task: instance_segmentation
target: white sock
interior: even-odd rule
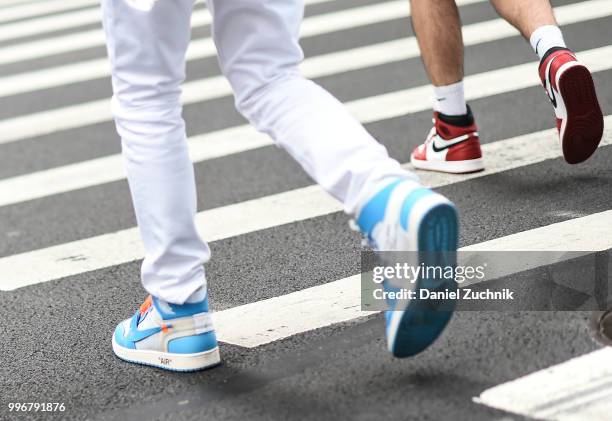
[[[463,80],[461,81],[450,85],[442,86],[434,86],[434,102],[433,106],[434,110],[443,114],[456,116],[467,114],[467,108],[465,100]]]
[[[538,56],[542,59],[544,55],[550,48],[557,47],[566,47],[566,45],[561,31],[558,26],[552,25],[547,25],[537,28],[530,37],[530,44]]]

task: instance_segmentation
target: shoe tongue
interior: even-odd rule
[[[159,325],[158,321],[160,317],[156,317],[156,310],[154,306],[150,306],[145,313],[141,313],[138,325],[139,329],[146,329],[160,326]]]

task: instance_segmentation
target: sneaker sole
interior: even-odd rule
[[[417,169],[440,172],[447,173],[459,174],[476,172],[484,170],[484,162],[482,158],[472,159],[473,160],[451,161],[429,161],[416,159],[411,156],[411,164]]]
[[[402,358],[413,356],[425,350],[440,336],[451,318],[456,304],[456,300],[425,300],[418,299],[409,301],[407,307],[402,311],[392,311],[391,326],[396,326],[394,338],[389,342],[389,350],[395,357]],[[458,241],[458,220],[456,208],[451,203],[442,203],[434,206],[427,211],[420,221],[418,232],[419,264],[423,263],[427,266],[451,266],[455,264]],[[432,291],[457,291],[457,283],[453,280],[440,280],[421,278],[416,283],[415,290],[426,289]]]
[[[221,364],[220,352],[218,347],[208,351],[198,353],[188,354],[167,353],[159,351],[130,349],[117,344],[113,336],[112,343],[113,351],[117,357],[124,361],[144,365],[151,366],[171,371],[186,372],[200,371]]]
[[[604,126],[602,112],[597,99],[595,88],[591,74],[587,68],[582,65],[575,65],[566,69],[559,77],[557,84],[561,96],[566,108],[567,117],[561,131],[561,144],[564,158],[570,164],[575,164],[583,162],[593,155],[602,139]]]

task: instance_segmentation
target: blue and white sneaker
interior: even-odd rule
[[[458,242],[458,218],[455,206],[447,199],[411,179],[399,179],[391,182],[372,196],[359,211],[355,222],[371,247],[377,251],[414,251],[414,264],[429,267],[455,267]],[[385,311],[387,343],[389,351],[396,357],[403,358],[420,353],[433,343],[443,331],[450,319],[455,306],[455,301],[424,299],[414,299],[388,300],[389,310]],[[440,291],[458,289],[454,279],[429,279],[425,277],[420,277],[408,287],[416,291],[418,296],[421,289]],[[397,291],[408,286],[393,284],[388,280],[384,280],[383,285],[384,291]]]
[[[122,322],[117,326],[113,336],[112,343],[114,353],[121,359],[129,362],[158,367],[164,369],[174,371],[195,371],[214,366],[220,363],[220,354],[208,306],[208,299],[195,303],[189,303],[182,305],[168,304],[149,295],[133,317]]]

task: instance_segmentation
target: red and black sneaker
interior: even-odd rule
[[[477,128],[471,111],[468,106],[468,114],[464,116],[448,116],[434,111],[434,125],[425,142],[416,148],[411,155],[411,163],[415,168],[449,173],[467,173],[483,170],[484,166]]]
[[[602,112],[598,102],[592,77],[588,69],[577,60],[573,52],[565,48],[555,47],[549,50],[542,59],[539,68],[539,76],[550,100],[554,107],[563,155],[566,161],[571,164],[583,162],[595,152],[602,138],[604,125]]]

